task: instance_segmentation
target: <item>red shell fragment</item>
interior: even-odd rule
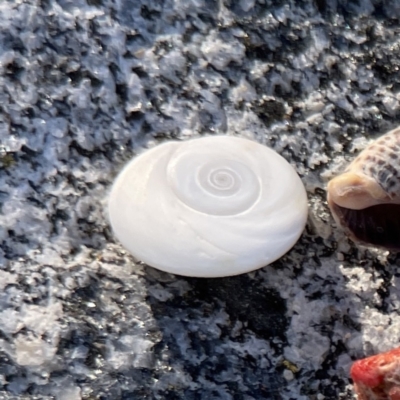
[[[352,366],[350,373],[354,383],[354,388],[359,400],[400,400],[400,347],[389,351],[356,361]]]

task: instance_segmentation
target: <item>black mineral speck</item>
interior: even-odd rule
[[[196,285],[196,289],[201,297],[213,296],[225,302],[228,310],[232,317],[241,320],[246,320],[250,328],[263,337],[279,337],[284,338],[287,321],[283,316],[286,309],[285,301],[280,296],[277,290],[272,288],[267,289],[259,286],[244,276],[220,279],[204,280],[197,281]]]

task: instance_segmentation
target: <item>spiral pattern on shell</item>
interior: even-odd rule
[[[221,156],[221,151],[204,148],[196,148],[198,142],[186,142],[170,161],[167,168],[167,178],[175,194],[183,203],[197,211],[212,215],[234,215],[248,210],[259,198],[261,189],[259,181],[253,170],[243,163],[226,154]]]
[[[249,140],[227,136],[218,136],[161,144],[133,159],[120,174],[113,186],[109,200],[109,216],[114,232],[123,245],[138,259],[156,268],[181,275],[205,277],[235,275],[267,265],[287,252],[296,242],[304,228],[307,216],[307,198],[302,182],[292,167],[273,150]]]

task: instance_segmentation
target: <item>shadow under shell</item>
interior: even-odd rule
[[[354,240],[380,247],[393,251],[400,251],[400,204],[382,204],[373,206],[359,210],[355,210],[346,208],[333,204],[332,206],[333,210],[340,222],[348,231]]]

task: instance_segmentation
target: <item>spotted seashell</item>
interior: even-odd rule
[[[219,277],[239,274],[265,266],[285,254],[297,241],[304,228],[307,216],[307,200],[304,186],[293,168],[279,155],[271,149],[249,140],[228,136],[215,136],[180,142],[167,142],[144,152],[129,163],[118,176],[112,188],[109,199],[109,217],[115,235],[135,257],[149,265],[165,271],[181,275],[201,277]]]
[[[353,240],[396,251],[400,250],[400,127],[384,135],[369,145],[348,167],[344,173],[331,180],[328,184],[328,204],[336,221],[341,225]]]

